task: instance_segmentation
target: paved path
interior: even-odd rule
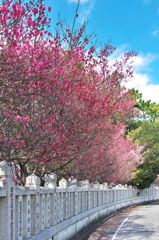
[[[119,213],[113,217],[104,222],[97,228],[96,228],[94,232],[90,234],[90,236],[84,239],[93,240],[147,240],[159,240],[159,201],[156,201],[151,203],[130,208],[123,211]]]

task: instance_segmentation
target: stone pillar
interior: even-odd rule
[[[114,202],[117,202],[118,200],[119,186],[118,185],[113,188],[114,194]]]
[[[64,194],[64,219],[68,219],[68,215],[69,205],[68,193],[67,189],[66,192]]]
[[[103,191],[104,189],[103,194],[103,204],[109,203],[108,202],[108,185],[105,181],[103,184]]]
[[[99,196],[98,201],[98,206],[104,205],[103,204],[103,197],[104,193],[103,184],[100,184],[99,187],[99,194],[98,192]]]
[[[58,205],[57,200],[57,194],[55,190],[56,190],[57,184],[57,175],[53,173],[49,173],[51,174],[45,174],[44,178],[45,180],[45,187],[46,187],[50,188],[54,190],[52,194],[50,194],[50,213],[51,211],[50,218],[50,225],[52,225],[52,226],[57,224],[57,203]]]
[[[127,201],[128,197],[128,189],[126,188],[128,188],[127,184],[124,185],[125,189],[125,198]]]
[[[31,235],[31,197],[30,195],[27,195],[23,196],[23,228],[24,238],[29,238]]]
[[[45,213],[46,209],[45,208],[45,194],[41,194],[40,197],[40,204],[41,202],[40,207],[40,230],[44,230],[45,228]]]
[[[46,224],[46,228],[48,228],[50,225],[50,213],[51,215],[50,210],[50,194],[48,194],[50,193],[46,194],[46,221],[45,219]]]
[[[75,191],[74,195],[75,194],[74,198],[75,196],[75,201],[74,199],[75,203],[75,215],[79,214],[78,213],[78,203],[79,205],[78,196],[78,188],[76,188]]]
[[[68,179],[69,191],[69,193],[68,193],[70,196],[70,216],[73,216],[77,214],[78,210],[78,205],[77,207],[76,202],[78,201],[77,197],[78,199],[77,188],[77,179],[73,177],[72,177]]]
[[[85,210],[90,210],[91,208],[91,200],[90,187],[90,181],[87,179],[83,181],[83,188],[86,189],[87,189],[87,207],[86,205],[87,209]]]
[[[86,211],[85,210],[85,192],[83,188],[82,189],[82,212]]]
[[[26,178],[26,187],[28,187],[32,189],[35,189],[35,194],[33,195],[31,195],[31,234],[34,235],[38,234],[40,231],[40,179],[34,174],[32,174]]]
[[[50,195],[50,225],[53,226],[57,224],[57,203],[58,205],[57,199],[57,195],[56,191],[52,191],[54,192]]]
[[[16,239],[21,240],[23,239],[24,232],[23,225],[23,198],[22,196],[18,196],[16,202],[16,212],[17,216],[16,218],[17,222],[16,227]]]
[[[70,211],[71,217],[74,216],[74,210],[75,206],[74,197],[74,190],[73,188],[70,192]]]
[[[15,169],[13,165],[12,164],[5,161],[1,161],[3,162],[0,162],[0,175],[3,185],[3,186],[6,190],[6,196],[5,201],[1,207],[2,208],[3,208],[1,212],[0,229],[0,239],[5,240],[15,240],[15,183],[12,178],[15,177]]]

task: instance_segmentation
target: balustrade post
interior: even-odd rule
[[[71,192],[70,195],[71,203],[71,207],[72,211],[71,212],[71,216],[76,215],[77,215],[78,211],[78,196],[77,183],[77,179],[73,177],[72,177],[68,179],[68,182],[69,188],[74,188],[74,192]]]
[[[15,208],[15,183],[13,180],[13,179],[15,176],[15,168],[13,164],[5,161],[1,161],[3,162],[0,162],[0,175],[3,186],[6,190],[6,197],[4,201],[0,211],[1,215],[0,220],[0,239],[5,240],[15,240],[15,213],[16,215]]]
[[[45,182],[44,186],[52,189],[53,191],[53,192],[50,197],[50,225],[56,225],[57,223],[57,195],[56,191],[57,185],[57,175],[53,173],[49,173],[51,174],[45,174],[44,176]]]
[[[26,195],[24,196],[23,197],[23,214],[22,212],[23,216],[23,232],[24,238],[29,238],[31,235],[31,197],[30,195]]]
[[[90,187],[90,181],[86,179],[84,182],[84,183],[83,187],[87,189],[87,210],[91,209],[91,200]]]
[[[31,203],[29,199],[28,198],[27,204],[30,210],[31,210],[31,214],[29,214],[28,219],[26,224],[27,230],[27,232],[30,232],[29,229],[31,228],[31,234],[34,235],[38,234],[40,231],[40,179],[34,174],[32,174],[26,178],[26,187],[28,187],[34,189],[35,189],[35,194],[31,196]],[[28,220],[31,219],[31,221]]]

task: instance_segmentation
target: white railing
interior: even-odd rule
[[[56,184],[57,178],[54,173],[45,176],[45,186],[40,188],[40,180],[37,176],[33,174],[27,177],[25,187],[21,187],[15,186],[15,182],[11,179],[15,176],[14,166],[9,165],[6,161],[0,162],[0,217],[0,240],[21,240],[25,239],[32,240],[53,240],[51,239],[65,240],[76,234],[81,229],[96,219],[106,216],[118,209],[138,203],[151,200],[159,199],[159,187],[152,187],[139,192],[137,189],[130,186],[117,186],[113,189],[109,189],[106,183],[102,185],[98,183],[91,185],[88,180],[77,183],[77,179],[69,179],[68,183],[64,178],[59,183],[59,188]]]

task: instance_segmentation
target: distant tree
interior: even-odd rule
[[[159,134],[159,104],[153,103],[150,101],[145,102],[142,98],[141,94],[138,103],[134,106],[139,109],[139,112],[138,119],[131,122],[128,128],[129,130],[128,136],[131,139],[136,143],[141,144],[139,145],[144,146],[143,153],[144,153],[143,157],[143,161],[141,165],[139,165],[136,171],[136,176],[131,182],[131,183],[136,185],[137,184],[139,188],[143,189],[150,186],[156,178],[159,173],[159,146],[158,142]]]

